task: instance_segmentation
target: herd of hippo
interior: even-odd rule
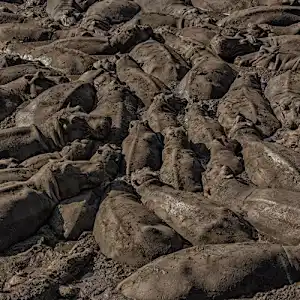
[[[296,0],[6,0],[0,2],[0,300],[60,300],[64,299],[97,300],[127,299],[144,300],[212,300],[239,299],[300,282],[300,2]],[[108,278],[96,276],[97,253],[101,253],[105,272],[122,273],[109,292],[104,287],[93,293],[82,287],[84,282],[95,286]],[[125,266],[133,271],[119,271]],[[108,261],[112,262],[111,269],[107,268]]]

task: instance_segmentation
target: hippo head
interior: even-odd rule
[[[253,140],[261,140],[261,135],[251,120],[246,119],[243,115],[238,115],[229,133],[228,132],[228,136],[230,139],[234,139],[236,140],[242,145],[250,139]]]
[[[64,27],[69,27],[76,24],[78,19],[81,17],[81,13],[74,9],[66,11],[65,11],[61,13],[60,21]]]
[[[238,90],[242,88],[243,87],[250,87],[259,90],[261,89],[261,83],[257,73],[254,72],[252,73],[243,74],[242,72],[240,73],[239,73],[235,80],[232,84],[230,88],[230,90]]]
[[[160,183],[159,177],[159,173],[157,170],[156,172],[151,170],[151,169],[147,167],[136,171],[131,174],[131,183],[134,188],[137,189],[141,186],[145,184],[151,183],[155,183],[154,182],[158,184]]]
[[[89,126],[92,137],[97,140],[104,140],[109,134],[111,130],[112,122],[112,118],[108,117],[99,116],[95,114],[90,114],[86,116],[86,120]]]
[[[138,200],[138,196],[135,191],[132,185],[125,180],[127,179],[123,177],[119,178],[119,177],[113,181],[109,184],[107,186],[104,192],[102,197],[103,199],[109,195],[112,196],[116,196],[124,194],[128,194],[135,195],[137,198]]]
[[[173,145],[179,147],[188,148],[189,144],[188,138],[185,131],[183,127],[168,127],[164,129],[162,133],[164,137],[164,141],[165,145]]]
[[[82,140],[74,140],[71,144],[64,147],[60,153],[62,157],[63,157],[67,160],[85,160],[89,159],[92,155],[94,151],[95,147],[97,147],[97,141],[86,139]]]
[[[107,172],[111,177],[113,179],[116,177],[119,171],[122,158],[121,149],[122,148],[115,146],[117,145],[109,144],[105,144],[104,146],[100,146],[95,154],[91,157],[90,161],[93,162],[103,162],[104,165]]]
[[[149,122],[145,121],[134,120],[130,122],[129,127],[129,133],[132,134],[136,134],[141,131],[146,131],[151,130],[148,125],[148,123]]]

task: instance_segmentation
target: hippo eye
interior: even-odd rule
[[[151,228],[152,233],[156,235],[161,235],[161,231],[155,228]]]

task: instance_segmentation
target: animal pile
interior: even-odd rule
[[[242,299],[298,283],[300,278],[300,3],[296,0],[15,0],[0,2],[0,300],[61,300],[65,299],[96,300],[166,300],[193,299],[202,300]]]

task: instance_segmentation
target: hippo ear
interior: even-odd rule
[[[45,77],[42,71],[38,71],[35,76],[40,79],[44,79]]]

